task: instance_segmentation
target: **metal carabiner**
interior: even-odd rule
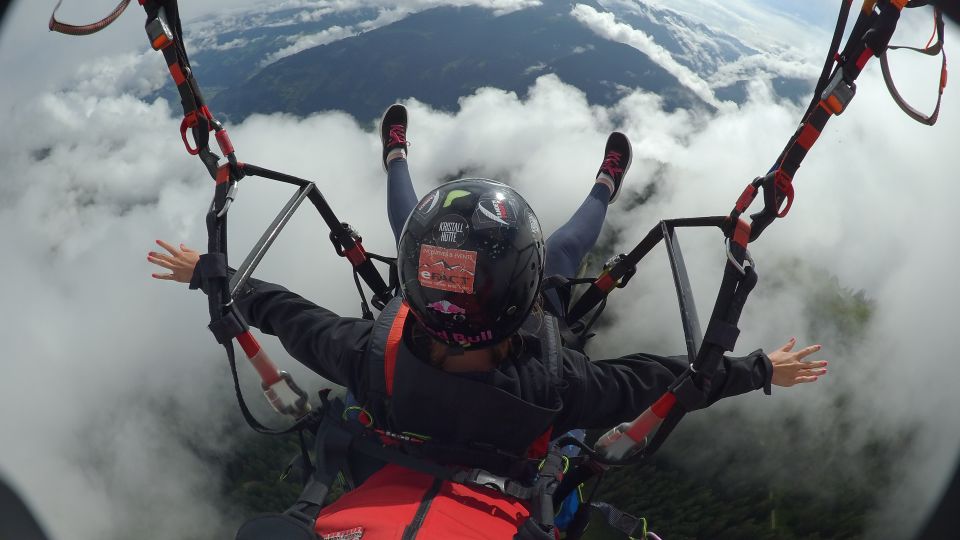
[[[728,260],[742,275],[746,275],[745,265],[738,262],[731,251],[730,242],[730,238],[725,238],[724,241],[726,252]],[[748,262],[750,267],[756,268],[755,262],[750,254],[749,249],[745,249],[745,262]]]
[[[225,202],[223,207],[217,214],[217,218],[222,218],[228,211],[232,203],[235,199],[238,189],[238,182],[234,181],[230,187],[225,198]]]

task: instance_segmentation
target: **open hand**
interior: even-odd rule
[[[821,360],[803,360],[808,356],[821,350],[821,345],[812,345],[796,351],[792,350],[797,342],[796,338],[791,338],[785,345],[767,355],[773,366],[772,384],[784,387],[789,387],[796,384],[814,382],[821,376],[826,374],[828,362]]]
[[[163,274],[153,273],[152,278],[163,280],[171,280],[183,283],[189,283],[191,279],[200,254],[181,243],[178,249],[160,239],[155,242],[167,251],[169,255],[152,251],[148,253],[147,260],[172,272]]]

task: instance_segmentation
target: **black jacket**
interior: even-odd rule
[[[636,417],[666,390],[668,386],[686,367],[686,357],[667,357],[638,353],[614,359],[593,361],[577,351],[562,348],[561,378],[552,377],[537,356],[540,350],[536,339],[526,339],[522,352],[488,373],[447,373],[423,363],[410,369],[411,384],[398,384],[393,400],[404,404],[406,420],[394,428],[459,442],[500,440],[509,435],[511,420],[509,408],[495,413],[489,406],[499,395],[551,412],[553,433],[559,434],[575,428],[608,428]],[[369,386],[369,368],[364,359],[374,322],[366,319],[339,316],[278,285],[253,279],[237,297],[237,306],[248,323],[265,333],[275,335],[293,357],[326,379],[350,389],[362,402]],[[719,399],[762,388],[768,392],[773,368],[765,354],[759,350],[741,358],[726,357],[714,378],[706,406]],[[533,440],[514,441],[524,447]]]

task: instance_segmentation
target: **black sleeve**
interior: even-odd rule
[[[636,417],[665,392],[669,386],[687,367],[686,356],[666,357],[640,353],[614,359],[591,362],[586,356],[564,349],[564,410],[555,428],[559,433],[576,428],[608,428]],[[745,357],[724,357],[712,381],[704,408],[720,399],[763,388],[769,393],[772,366],[764,353],[758,350]]]
[[[366,366],[364,361],[364,352],[373,327],[373,321],[356,318],[342,317],[305,299],[281,286],[250,278],[246,287],[237,294],[236,303],[243,318],[252,326],[265,333],[277,336],[288,353],[297,360],[328,380],[349,388],[355,392],[366,383]]]

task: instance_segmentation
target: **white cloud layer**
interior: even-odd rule
[[[671,74],[675,76],[684,86],[692,91],[705,102],[717,108],[733,106],[732,104],[719,101],[707,82],[689,68],[676,61],[670,53],[645,33],[621,22],[617,22],[613,13],[599,12],[593,7],[583,4],[576,4],[570,14],[600,36],[615,41],[627,44],[644,53]]]
[[[0,339],[7,351],[0,363],[0,470],[13,479],[58,539],[221,538],[237,518],[218,504],[206,456],[224,456],[236,436],[221,428],[237,415],[221,351],[206,330],[206,304],[200,294],[150,279],[145,255],[156,237],[204,247],[203,216],[213,187],[201,165],[183,152],[177,133],[179,113],[163,100],[147,104],[135,97],[167,75],[156,54],[118,56],[90,63],[68,91],[43,91],[4,113],[0,146],[0,242],[4,247]],[[939,126],[928,130],[904,118],[887,97],[875,65],[869,66],[850,111],[832,121],[796,177],[797,201],[789,217],[775,224],[753,247],[762,282],[744,313],[740,352],[777,345],[808,326],[804,287],[771,288],[765,274],[796,257],[836,275],[843,286],[864,290],[878,305],[865,343],[824,342],[831,373],[816,385],[735,399],[698,414],[720,424],[734,410],[786,437],[826,437],[836,394],[848,394],[860,430],[823,443],[859,449],[861,432],[917,430],[898,466],[897,483],[873,517],[870,538],[902,538],[922,520],[956,460],[960,431],[952,415],[960,405],[952,383],[960,374],[952,353],[960,286],[953,275],[959,261],[952,204],[960,197],[952,135],[960,132],[960,93],[950,86]],[[456,114],[441,113],[411,99],[410,164],[418,194],[456,171],[503,179],[516,186],[540,215],[546,232],[561,226],[588,192],[610,130],[628,133],[636,154],[622,201],[611,208],[604,238],[624,252],[661,218],[726,213],[746,182],[767,169],[794,128],[800,111],[777,101],[763,83],[753,84],[749,103],[706,116],[686,111],[664,112],[656,96],[633,92],[609,109],[589,106],[582,93],[550,76],[540,78],[525,100],[501,90],[485,89],[462,99]],[[327,112],[303,118],[255,115],[229,130],[242,160],[316,180],[340,218],[360,228],[369,251],[391,254],[378,135],[343,113]],[[281,283],[347,316],[359,312],[346,264],[331,252],[321,220],[306,208],[292,220],[257,275]],[[664,259],[655,256],[609,308],[615,322],[591,351],[597,358],[642,350],[677,352],[681,343]],[[290,195],[289,189],[247,178],[231,213],[231,253],[237,262]],[[724,257],[715,235],[684,235],[685,252],[702,314],[707,313]],[[303,385],[314,388],[322,383],[285,356],[274,339],[263,344]],[[659,188],[650,203],[632,210],[624,201],[656,180]],[[936,76],[904,65],[904,84]],[[793,412],[811,421],[787,429],[776,422]],[[259,401],[249,368],[241,365],[250,401]],[[776,463],[805,476],[811,464]]]

